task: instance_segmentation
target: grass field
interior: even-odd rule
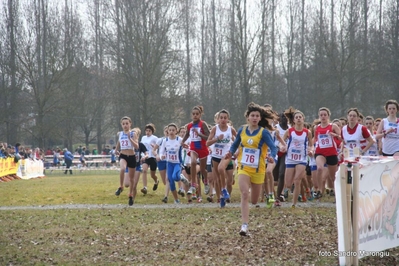
[[[338,265],[338,258],[318,256],[322,251],[332,252],[337,250],[337,233],[335,209],[330,207],[298,208],[294,210],[287,208],[279,208],[267,209],[262,203],[260,208],[250,208],[250,237],[242,237],[238,235],[240,224],[239,194],[236,185],[232,194],[233,203],[222,209],[208,203],[195,203],[188,206],[183,199],[181,206],[161,203],[164,188],[161,184],[156,192],[151,190],[153,182],[149,180],[150,191],[145,197],[139,193],[133,207],[128,207],[126,190],[120,197],[115,197],[114,192],[118,186],[118,173],[109,171],[105,172],[92,171],[67,175],[53,173],[42,179],[24,180],[17,180],[0,184],[1,209],[0,214],[0,265],[188,265]],[[399,248],[389,250],[389,257],[368,257],[360,260],[360,265],[398,265]],[[332,203],[333,199],[327,197],[322,199]],[[54,206],[51,208],[39,207],[50,205]],[[65,208],[76,205],[81,207],[73,208]]]

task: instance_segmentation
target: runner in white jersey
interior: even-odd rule
[[[366,116],[365,121],[365,125],[366,127],[369,131],[370,135],[373,139],[375,142],[368,150],[366,154],[368,156],[378,156],[378,144],[375,137],[374,126],[374,118],[371,116]]]
[[[374,141],[366,127],[358,123],[359,112],[358,112],[357,108],[350,108],[347,113],[348,124],[342,128],[341,134],[343,141],[343,147],[349,151],[349,157],[355,157],[354,150],[358,147],[361,155],[365,155],[368,150],[374,143]],[[367,145],[362,148],[361,145],[361,140],[365,138],[367,142],[368,141]],[[345,151],[341,148],[342,152]]]
[[[277,199],[275,199],[275,206],[279,206],[281,201],[283,203],[288,196],[288,190],[284,191],[285,179],[285,171],[286,167],[285,164],[286,150],[280,150],[279,148],[277,155],[278,155],[278,159],[275,164],[276,164],[273,172],[274,182],[278,182],[277,187]],[[276,126],[276,130],[282,139],[287,129],[288,130],[291,126],[287,118],[283,112],[279,114],[279,121]],[[286,110],[286,111],[290,112],[290,109]],[[277,138],[274,143],[277,143]],[[276,147],[280,148],[279,146]]]
[[[286,131],[283,137],[284,141],[288,140],[288,145],[287,149],[285,179],[286,187],[289,188],[294,184],[293,198],[293,202],[292,207],[295,208],[301,188],[301,184],[302,180],[305,176],[305,172],[307,161],[307,156],[313,156],[313,144],[312,135],[310,131],[304,127],[304,122],[305,116],[301,111],[297,110],[293,114],[293,119],[294,127],[293,127]]]
[[[209,196],[207,196],[207,201],[209,202],[213,202],[213,190],[215,190],[214,183],[214,176],[212,166],[212,155],[214,148],[214,144],[213,144],[208,148],[210,148],[210,152],[207,158],[207,172],[208,182],[208,186],[205,186],[205,194]]]
[[[147,194],[147,172],[149,167],[151,176],[154,181],[153,191],[157,190],[159,182],[157,175],[156,177],[157,163],[156,158],[154,154],[153,153],[153,148],[155,145],[158,139],[155,135],[153,135],[155,132],[155,127],[154,125],[150,123],[145,126],[145,134],[142,138],[141,141],[146,147],[149,153],[148,157],[144,162],[142,166],[143,170],[143,187],[141,191],[144,195]]]
[[[168,136],[162,143],[159,149],[159,153],[161,160],[167,160],[167,175],[169,182],[171,192],[174,198],[175,203],[180,203],[176,189],[175,181],[176,182],[182,181],[188,189],[189,181],[185,177],[181,175],[181,161],[182,138],[176,137],[177,131],[177,127],[173,122],[167,126],[168,132]]]
[[[139,145],[137,135],[131,131],[131,127],[132,123],[130,117],[124,116],[120,121],[123,131],[118,133],[118,141],[116,147],[117,152],[120,158],[120,186],[115,193],[118,197],[123,190],[123,186],[124,178],[126,167],[128,167],[128,172],[131,185],[134,181],[135,170],[136,164],[136,157],[134,149],[138,149]],[[128,203],[131,207],[133,204],[133,186],[130,186],[129,199]]]
[[[164,137],[160,138],[157,139],[156,143],[153,147],[153,155],[156,157],[158,169],[159,173],[160,173],[161,179],[165,187],[165,191],[164,196],[162,200],[162,202],[167,203],[168,199],[169,189],[170,191],[169,182],[166,176],[166,169],[167,161],[160,158],[158,150],[159,148],[168,136],[168,128],[166,125],[164,128]]]
[[[385,156],[399,156],[399,120],[397,114],[399,107],[399,103],[395,100],[388,100],[385,104],[385,110],[389,117],[383,119],[378,128],[376,136],[377,140],[382,138],[382,154]]]
[[[181,151],[182,163],[182,173],[181,173],[187,180],[189,175],[186,171],[186,165],[189,165],[191,161],[191,159],[187,154],[187,150],[183,148]],[[181,181],[179,184],[179,189],[178,193],[181,197],[185,197],[186,190],[184,185]],[[186,130],[185,126],[181,126],[179,130],[179,135],[182,139],[183,138],[186,132]],[[187,139],[186,144],[189,145],[190,139]]]
[[[275,180],[273,175],[274,169],[278,161],[278,155],[276,155],[275,159],[274,157],[274,162],[266,162],[267,166],[266,170],[264,188],[264,195],[262,196],[266,197],[266,206],[268,207],[272,207],[274,203],[275,206],[280,206],[280,202],[275,194],[274,184]],[[270,132],[274,141],[275,145],[278,149],[280,152],[285,153],[287,147],[286,142],[283,141],[282,137],[284,134],[281,135],[278,129],[277,130],[277,126],[273,126],[275,130],[271,132]],[[270,147],[268,147],[268,158],[270,155],[270,151],[271,153]],[[274,124],[277,123],[277,119],[274,123]],[[278,114],[275,112],[277,117]],[[271,110],[273,109],[268,109]]]
[[[230,163],[231,159],[224,159],[231,146],[233,140],[235,139],[236,133],[235,129],[228,125],[229,120],[230,116],[228,110],[223,109],[218,112],[217,119],[217,125],[213,127],[207,140],[206,145],[209,146],[214,145],[212,152],[212,166],[214,170],[214,181],[216,192],[217,198],[220,199],[220,205],[222,208],[225,207],[226,202],[230,202],[230,195],[226,187],[226,180],[227,176],[226,169]]]

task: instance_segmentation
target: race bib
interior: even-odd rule
[[[294,161],[302,161],[303,158],[302,157],[301,150],[296,149],[292,149],[290,153],[290,159]]]
[[[333,140],[329,134],[322,134],[318,135],[318,143],[320,148],[328,148],[333,147]]]
[[[357,146],[357,141],[355,140],[347,140],[346,142],[346,146],[349,152],[349,157],[355,157],[354,150],[354,149],[359,146]]]
[[[222,158],[224,154],[223,153],[225,146],[220,144],[215,144],[214,147],[214,154],[213,152],[212,156],[218,158]]]
[[[259,162],[260,150],[258,149],[247,148],[243,148],[242,153],[241,164],[252,168],[258,168],[259,164]]]
[[[201,138],[195,130],[194,132],[194,127],[190,129],[190,135],[191,141],[201,141]],[[196,128],[198,132],[200,129],[200,128]]]
[[[175,162],[179,162],[179,160],[178,155],[176,151],[168,151],[167,159],[168,157],[167,161],[170,162],[174,163]]]

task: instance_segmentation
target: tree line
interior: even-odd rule
[[[335,0],[325,1],[287,0],[283,1],[271,0],[92,0],[85,1],[73,0],[3,0],[1,4],[0,27],[0,116],[1,122],[0,139],[12,143],[21,142],[41,147],[50,147],[59,143],[70,148],[76,143],[96,143],[99,151],[108,138],[120,130],[119,119],[125,115],[132,117],[134,126],[142,127],[150,122],[158,126],[159,134],[166,123],[173,122],[183,125],[189,121],[191,109],[196,104],[204,106],[206,121],[213,122],[213,114],[223,108],[229,110],[235,126],[245,123],[243,113],[247,104],[252,101],[261,104],[270,103],[278,113],[292,105],[304,112],[309,121],[316,118],[318,107],[329,107],[334,117],[343,116],[349,107],[357,107],[366,115],[385,116],[382,106],[387,99],[399,99],[399,0]]]

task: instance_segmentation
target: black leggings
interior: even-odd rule
[[[282,193],[284,188],[285,178],[285,171],[286,167],[285,162],[286,154],[284,154],[280,157],[278,157],[278,160],[276,165],[273,171],[273,175],[276,181],[278,180],[277,193],[277,197],[279,197]]]

